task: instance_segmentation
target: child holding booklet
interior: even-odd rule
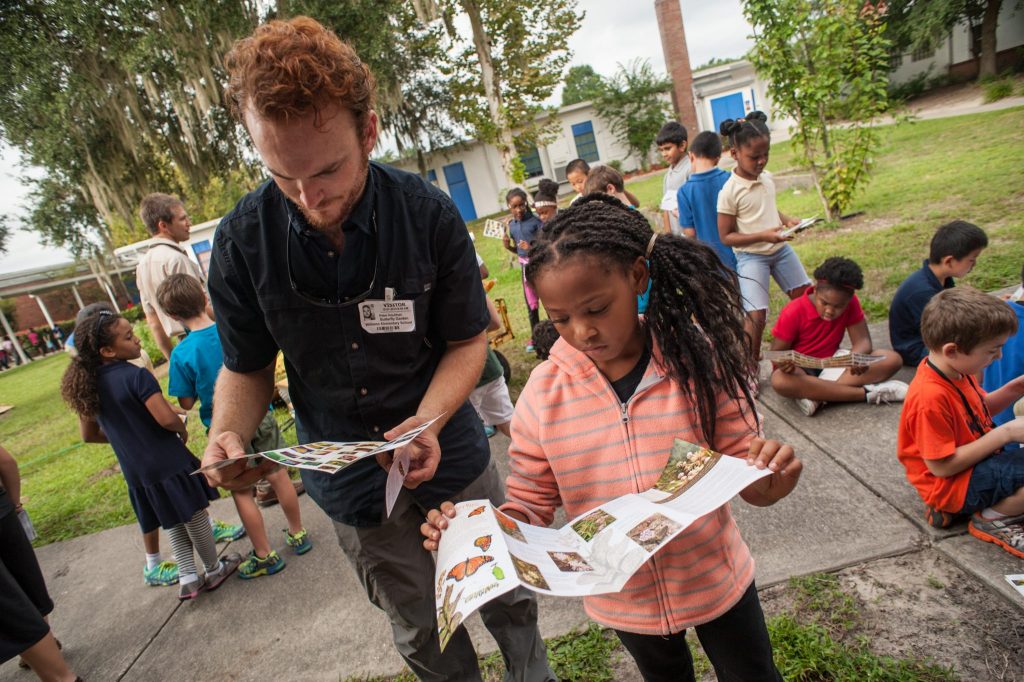
[[[831,257],[814,271],[815,286],[806,290],[805,294],[784,306],[772,331],[773,340],[771,350],[792,350],[816,358],[829,358],[836,354],[845,334],[849,334],[852,353],[873,356],[881,359],[868,365],[855,365],[843,370],[839,368],[820,370],[798,367],[787,361],[776,363],[771,380],[773,389],[784,397],[794,398],[803,413],[810,417],[826,402],[866,402],[878,404],[903,400],[908,387],[904,382],[888,380],[901,368],[902,360],[894,351],[874,349],[866,320],[855,292],[863,287],[863,274],[858,264],[847,258]],[[836,377],[832,378],[824,372],[835,373]]]
[[[216,325],[206,312],[206,298],[201,282],[189,274],[177,273],[167,277],[157,289],[156,298],[161,308],[190,332],[172,349],[169,371],[168,394],[176,397],[182,408],[191,409],[199,400],[201,420],[208,430],[212,418],[214,385],[223,363],[223,353]],[[240,578],[249,579],[274,574],[285,568],[285,560],[270,546],[262,515],[250,490],[231,491],[233,500],[253,547],[238,569]],[[276,494],[289,527],[284,533],[287,545],[297,554],[302,554],[312,549],[312,542],[302,524],[296,491],[285,468],[279,468],[265,477]],[[285,444],[272,412],[268,411],[259,425],[248,448],[247,452],[262,452],[283,448]]]
[[[705,446],[774,472],[740,493],[749,504],[770,505],[792,492],[803,466],[788,445],[759,438],[753,401],[746,384],[748,365],[739,294],[734,280],[722,276],[717,255],[709,248],[673,234],[655,234],[644,217],[610,197],[594,193],[561,212],[542,232],[531,251],[527,272],[560,334],[547,361],[536,367],[521,395],[512,421],[511,470],[503,512],[530,524],[549,525],[558,506],[571,518],[615,497],[653,487],[665,466],[675,438]],[[780,680],[754,584],[754,562],[727,505],[696,521],[643,565],[619,593],[584,597],[589,616],[616,631],[647,681],[692,679],[692,661],[684,638],[686,629],[693,626],[720,679]],[[455,508],[445,502],[439,510],[431,510],[422,529],[425,549],[434,550]],[[637,316],[637,295],[645,290],[650,279],[654,281],[646,318]]]
[[[731,154],[738,164],[718,195],[718,226],[721,243],[732,248],[736,256],[740,290],[747,319],[746,327],[754,363],[760,358],[760,346],[768,311],[770,277],[774,279],[791,300],[799,298],[811,283],[796,253],[786,242],[792,239],[792,234],[783,234],[784,228],[797,226],[801,222],[784,214],[777,209],[775,186],[770,173],[764,172],[770,149],[770,133],[765,123],[766,117],[762,112],[753,111],[744,119],[723,121],[720,126],[720,133],[729,139]]]

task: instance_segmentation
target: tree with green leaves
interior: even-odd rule
[[[69,0],[27,0],[9,5],[0,15],[0,45],[8,65],[0,74],[0,137],[18,149],[26,165],[42,167],[47,176],[29,183],[38,202],[27,221],[48,243],[67,246],[77,255],[98,249],[109,250],[116,242],[114,225],[121,224],[125,235],[135,234],[137,205],[145,194],[157,190],[195,196],[215,177],[246,166],[245,147],[237,127],[222,105],[223,57],[236,37],[249,33],[258,20],[255,0],[209,3],[192,0],[170,4],[148,0],[102,0],[86,3]],[[70,207],[76,227],[91,231],[79,235],[52,217],[62,203]]]
[[[377,110],[383,130],[395,140],[399,157],[405,156],[408,150],[416,156],[421,175],[427,176],[425,152],[456,142],[457,138],[449,113],[452,105],[452,95],[438,66],[447,60],[450,43],[443,25],[418,12],[416,6],[404,0],[291,0],[286,5],[278,4],[278,14],[286,10],[287,16],[306,15],[317,20],[350,44],[371,69],[377,83]]]
[[[576,10],[576,0],[523,0],[513,3],[502,0],[437,0],[436,4],[452,39],[459,40],[453,23],[459,13],[468,18],[472,33],[471,43],[464,46],[444,68],[453,98],[452,118],[467,128],[476,139],[497,147],[508,185],[514,185],[523,182],[524,169],[516,150],[516,138],[523,143],[536,145],[545,141],[558,123],[550,116],[545,123],[537,121],[544,108],[543,103],[562,79],[562,72],[569,59],[568,41],[579,26],[584,14]]]
[[[578,65],[570,67],[566,74],[563,84],[562,99],[562,106],[566,106],[589,100],[595,100],[604,90],[604,80],[590,65]]]
[[[767,82],[775,114],[794,119],[793,142],[799,158],[809,166],[827,218],[838,219],[869,178],[873,154],[879,144],[879,133],[873,122],[888,110],[888,83],[890,42],[885,35],[885,1],[855,0],[743,0],[743,13],[753,28],[754,46],[748,56],[759,76]]]
[[[601,93],[593,100],[598,114],[607,122],[619,141],[638,157],[643,169],[648,168],[651,150],[660,127],[668,120],[673,118],[671,104],[663,95],[671,91],[672,85],[670,80],[655,73],[649,60],[636,59],[625,65],[619,64],[615,76],[603,86]]]
[[[6,215],[0,215],[0,254],[3,254],[7,252],[7,245],[11,235],[10,222],[10,216]]]
[[[966,24],[971,27],[980,26],[980,51],[973,56],[979,58],[979,77],[995,76],[997,72],[997,32],[999,15],[1003,0],[929,0],[925,3],[918,0],[891,0],[888,5],[887,17],[888,33],[895,47],[902,51],[934,47],[944,40],[956,26]],[[1021,9],[1024,4],[1018,0],[1017,9]]]

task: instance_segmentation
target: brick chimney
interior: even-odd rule
[[[686,42],[682,13],[679,0],[654,0],[655,7],[668,75],[673,82],[672,99],[677,118],[687,129],[690,140],[699,132],[693,94],[693,80]]]

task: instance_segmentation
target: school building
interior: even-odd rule
[[[774,119],[766,82],[758,78],[750,62],[741,60],[691,72],[685,45],[685,32],[678,0],[655,0],[668,73],[675,85],[670,98],[692,137],[701,130],[717,130],[721,120],[740,117],[757,108],[769,114],[769,126],[774,132],[788,130],[790,119]],[[639,158],[628,153],[589,101],[560,108],[551,115],[558,120],[556,137],[547,144],[519,151],[527,173],[526,189],[533,189],[541,176],[558,180],[568,192],[564,171],[565,165],[574,158],[583,158],[593,165],[618,160],[626,172],[639,168]],[[465,221],[506,211],[502,191],[508,189],[495,147],[472,140],[426,154],[429,180],[451,196]],[[891,82],[897,85],[919,77],[931,78],[943,75],[969,80],[977,75],[980,46],[980,26],[959,25],[935,47],[892,56]],[[999,70],[1021,63],[1024,43],[1024,9],[1017,8],[1015,3],[1002,3],[997,32],[997,60]],[[418,173],[415,159],[406,159],[394,164],[405,170]]]

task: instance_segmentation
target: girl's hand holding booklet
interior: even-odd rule
[[[802,221],[795,226],[782,230],[781,236],[785,238],[796,234],[805,230],[818,223],[823,221],[823,219],[819,217],[814,217],[801,220]]]

